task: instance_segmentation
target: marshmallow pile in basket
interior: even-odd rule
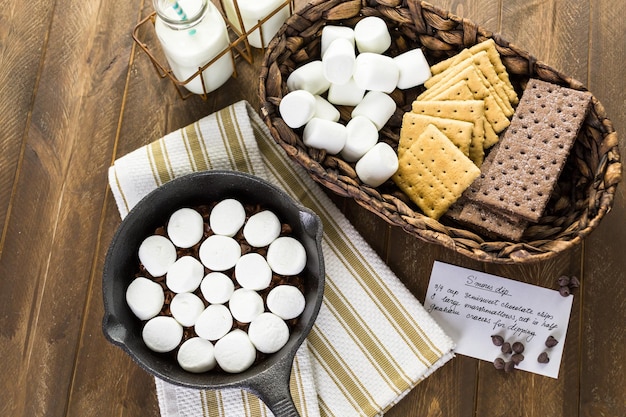
[[[403,53],[393,58],[383,54],[391,45],[391,37],[385,21],[379,17],[372,16],[361,19],[353,28],[343,26],[325,26],[322,31],[321,44],[321,60],[312,61],[297,68],[288,76],[287,83],[289,93],[284,96],[279,106],[281,116],[287,125],[294,129],[303,128],[302,136],[305,146],[324,150],[331,155],[339,154],[346,162],[356,162],[355,169],[360,181],[375,188],[388,180],[398,170],[398,158],[396,152],[387,144],[379,141],[379,132],[395,112],[396,104],[389,94],[397,88],[406,89],[423,84],[431,75],[430,68],[421,49],[417,48]],[[335,106],[354,106],[350,119],[345,125],[339,122],[340,113]]]

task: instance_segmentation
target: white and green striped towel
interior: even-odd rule
[[[341,417],[382,415],[418,383],[453,357],[453,343],[415,298],[351,225],[339,210],[302,168],[291,161],[274,141],[258,115],[246,101],[240,101],[116,160],[109,172],[109,183],[122,217],[146,194],[171,179],[197,170],[220,169],[238,170],[256,175],[278,185],[321,217],[324,229],[323,246],[326,271],[326,285],[323,304],[313,329],[296,356],[290,386],[294,401],[302,416],[334,416]],[[223,417],[270,416],[271,412],[253,395],[238,389],[215,391],[202,391],[178,387],[157,379],[156,386],[162,417],[188,416]]]

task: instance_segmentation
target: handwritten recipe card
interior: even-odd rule
[[[524,360],[515,368],[555,378],[558,374],[572,305],[573,296],[563,297],[557,291],[435,261],[432,271],[429,286],[424,304],[425,308],[456,343],[456,353],[492,362],[498,357],[508,360],[507,355],[503,354],[500,348],[492,343],[491,335],[500,335],[508,343],[520,342],[524,344]],[[559,341],[556,346],[549,348],[544,344],[549,335]],[[547,363],[540,363],[536,360],[542,352],[546,352],[551,360]]]

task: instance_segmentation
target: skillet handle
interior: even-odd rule
[[[291,370],[295,352],[294,350],[294,354],[289,355],[283,360],[267,372],[257,375],[255,379],[251,381],[249,387],[253,393],[259,397],[267,406],[271,410],[275,417],[301,417],[293,401],[290,390],[290,382]]]

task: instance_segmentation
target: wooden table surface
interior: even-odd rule
[[[104,255],[120,219],[108,186],[106,172],[114,159],[240,99],[246,99],[258,108],[257,78],[261,55],[257,51],[254,65],[238,64],[239,75],[203,102],[198,97],[181,101],[169,81],[159,79],[146,55],[138,49],[130,34],[137,22],[153,10],[147,0],[30,0],[0,0],[0,352],[2,356],[0,391],[1,416],[159,416],[153,379],[102,336],[101,277]],[[471,261],[450,251],[412,238],[350,201],[334,198],[359,231],[422,302],[435,259],[555,289],[558,275],[580,276],[582,287],[576,291],[558,380],[523,372],[507,374],[495,370],[491,363],[458,356],[428,378],[389,412],[388,416],[559,416],[626,416],[626,255],[626,184],[619,185],[613,210],[583,244],[549,261],[525,266],[494,266]],[[603,104],[621,139],[621,154],[625,156],[626,108],[626,47],[626,1],[538,0],[433,0],[434,4],[474,21],[531,52],[537,58],[583,82]]]

